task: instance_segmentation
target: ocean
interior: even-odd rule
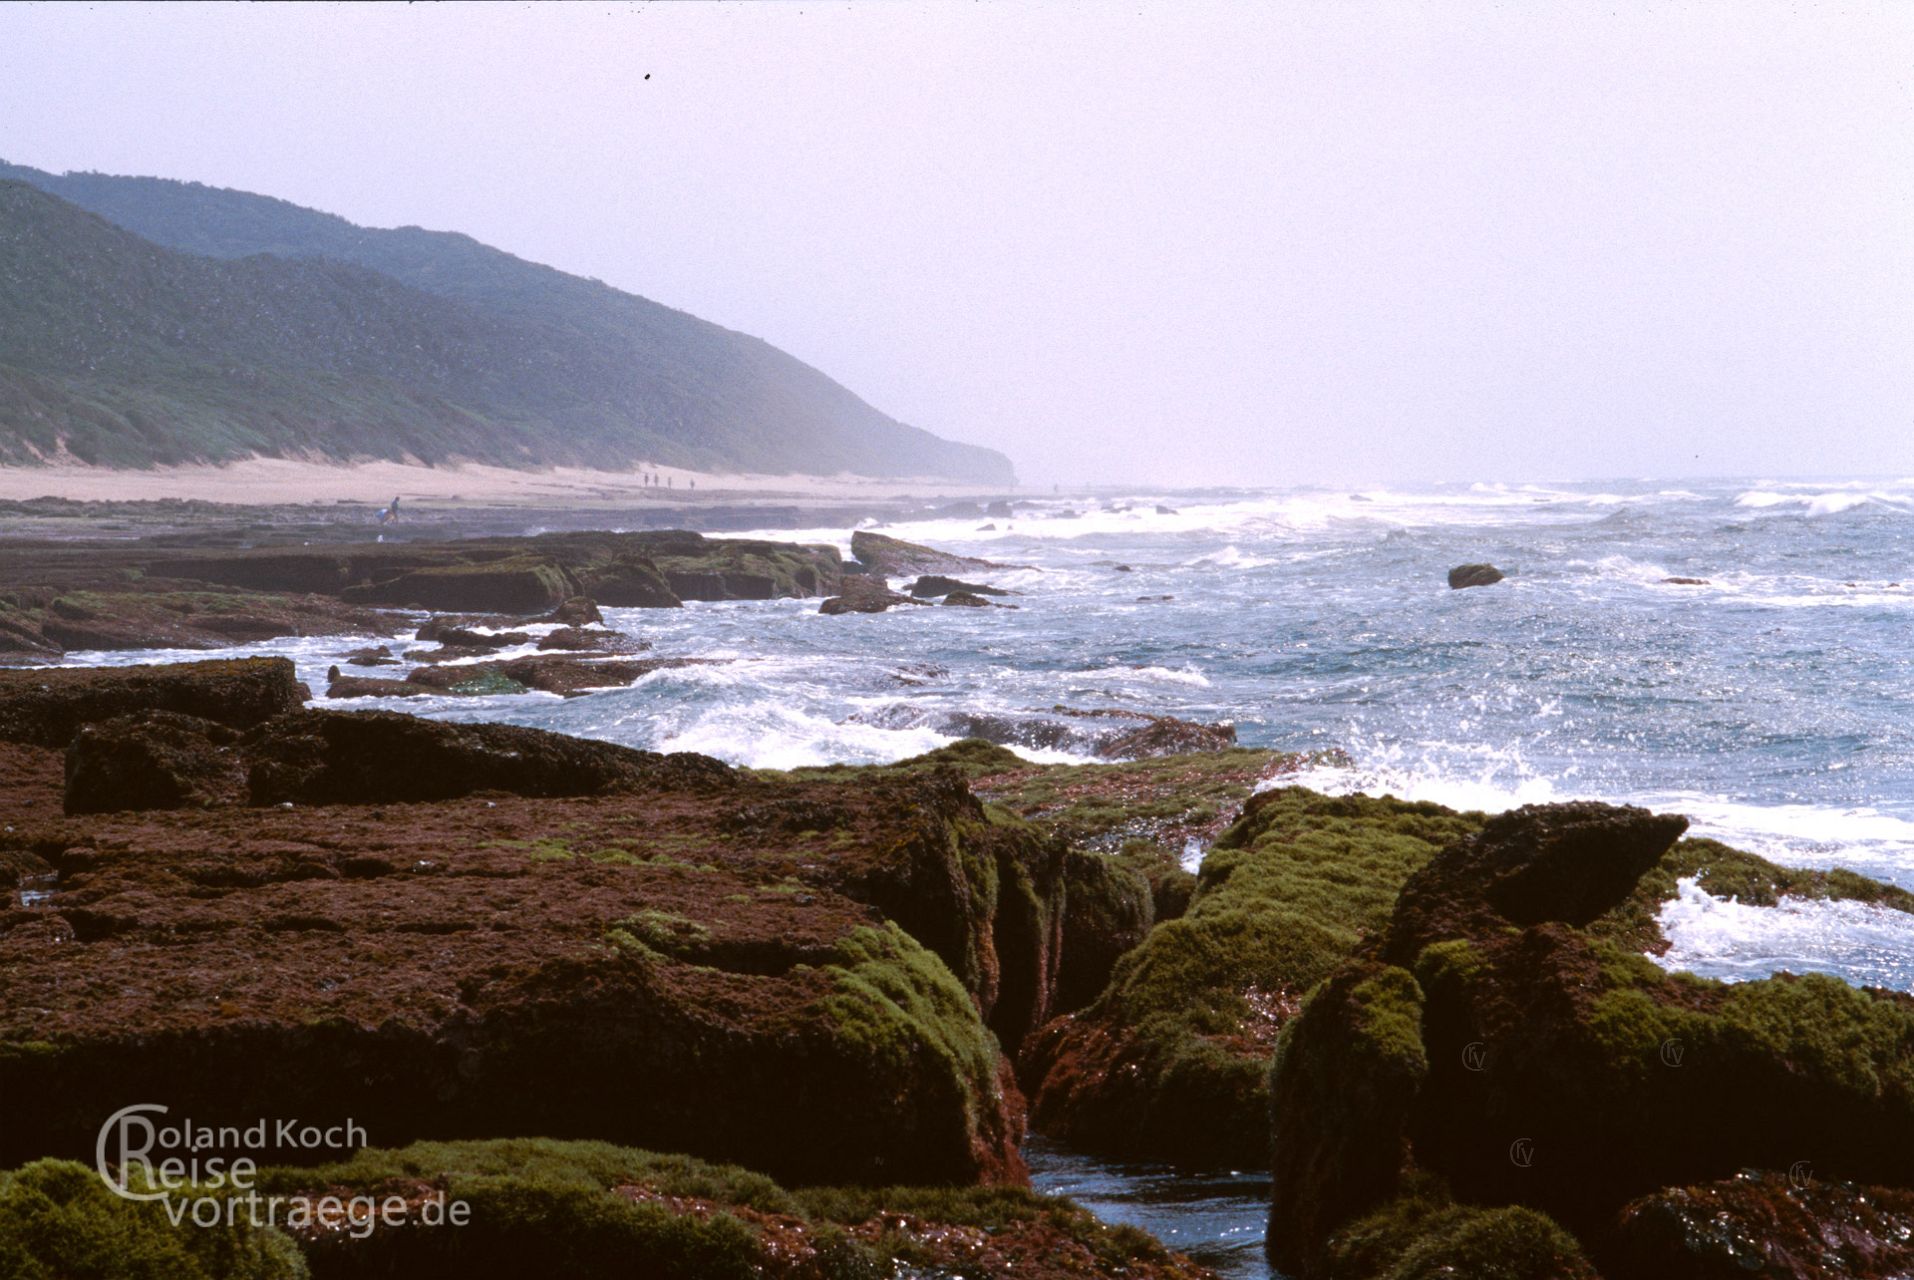
[[[1055,730],[1046,709],[1118,707],[1233,724],[1244,745],[1347,753],[1294,780],[1325,791],[1388,793],[1485,811],[1572,797],[1634,803],[1690,816],[1693,831],[1793,866],[1845,867],[1914,889],[1914,480],[1750,481],[1445,486],[1416,490],[1211,490],[1055,495],[1019,505],[1013,518],[945,518],[870,526],[894,536],[1021,567],[962,575],[1014,591],[1014,609],[898,608],[880,615],[820,616],[815,599],[693,604],[680,611],[606,610],[609,624],[651,640],[655,654],[728,660],[650,674],[631,687],[568,700],[547,695],[392,702],[397,709],[449,719],[507,721],[760,767],[897,760],[951,741],[978,718]],[[1847,902],[1748,908],[1686,886],[1662,917],[1673,947],[1662,963],[1732,980],[1789,968],[1914,991],[1914,917]],[[1260,1275],[1260,1182],[1252,1177],[1126,1170],[1039,1145],[1038,1183],[1077,1194],[1108,1215],[1139,1222],[1241,1275]],[[316,691],[348,644],[335,637],[280,640],[230,651],[290,654]],[[1448,569],[1487,560],[1509,576],[1487,589],[1449,590]],[[1050,732],[1023,753],[1042,760],[1085,759],[1093,743]],[[849,528],[821,528],[751,535],[849,546]],[[1169,1234],[1163,1215],[1181,1193],[1209,1207]],[[151,652],[73,655],[77,661],[116,663],[208,656]]]

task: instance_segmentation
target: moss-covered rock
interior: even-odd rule
[[[1083,1277],[1132,1277],[1136,1280],[1196,1280],[1209,1274],[1136,1230],[1106,1226],[1069,1202],[1017,1189],[886,1187],[788,1189],[743,1168],[595,1142],[517,1139],[419,1144],[394,1150],[370,1149],[341,1163],[315,1168],[268,1168],[258,1180],[262,1193],[290,1197],[324,1194],[401,1197],[414,1209],[431,1198],[467,1206],[468,1220],[458,1227],[422,1226],[415,1211],[406,1225],[359,1232],[305,1231],[296,1235],[317,1280],[358,1280],[399,1275],[458,1275],[469,1280],[509,1280],[546,1273],[596,1280],[641,1276],[670,1280],[765,1277],[775,1280],[869,1280],[898,1275],[1021,1275],[1043,1280]]]
[[[520,554],[468,563],[441,564],[411,570],[387,581],[346,587],[340,591],[341,598],[356,603],[438,610],[527,615],[549,612],[580,591],[580,587],[557,561],[544,555]]]
[[[1400,884],[1449,840],[1477,829],[1482,819],[1430,805],[1364,797],[1327,797],[1298,788],[1281,788],[1256,795],[1206,856],[1191,907],[1181,918],[1161,923],[1117,965],[1108,988],[1089,1009],[1048,1026],[1028,1054],[1026,1079],[1034,1081],[1033,1116],[1039,1127],[1085,1145],[1124,1154],[1253,1167],[1267,1163],[1268,1063],[1279,1029],[1296,1013],[1306,992],[1336,969],[1368,933],[1387,922]]]
[[[1541,1280],[1599,1280],[1574,1237],[1544,1215],[1519,1206],[1487,1208],[1455,1204],[1440,1188],[1424,1181],[1377,1212],[1345,1227],[1330,1243],[1323,1273],[1327,1280]],[[1672,1271],[1663,1280],[1675,1280]]]
[[[161,1203],[129,1201],[112,1193],[92,1168],[70,1161],[41,1160],[9,1172],[0,1171],[0,1274],[12,1280],[306,1280],[308,1271],[294,1241],[271,1227],[254,1228],[249,1219],[207,1227],[188,1222],[175,1225]]]
[[[352,1116],[384,1142],[509,1131],[588,1135],[748,1163],[794,1181],[959,1183],[1020,1180],[1021,1101],[999,1050],[1039,1018],[1054,988],[1064,897],[1061,845],[1037,831],[994,821],[954,774],[898,772],[809,781],[749,777],[708,761],[699,769],[597,743],[558,739],[558,745],[639,762],[604,795],[401,801],[391,790],[299,790],[292,805],[85,815],[0,835],[0,845],[59,875],[50,900],[30,910],[0,911],[0,1095],[37,1100],[0,1127],[0,1161],[89,1152],[100,1119],[131,1097],[156,1096],[203,1124],[264,1115]],[[390,755],[372,778],[485,780],[487,770],[554,765],[557,780],[578,780],[539,733],[334,714],[315,725],[394,725]],[[377,742],[289,737],[286,759],[330,774],[334,758],[372,762]],[[479,754],[444,770],[408,735],[474,732]]]
[[[1387,926],[1342,966],[1284,1033],[1274,1069],[1274,1185],[1270,1248],[1277,1265],[1303,1276],[1327,1275],[1329,1243],[1345,1224],[1387,1207],[1419,1174],[1436,1176],[1465,1204],[1529,1206],[1573,1230],[1605,1272],[1619,1252],[1612,1228],[1623,1204],[1661,1188],[1728,1177],[1743,1166],[1781,1168],[1811,1157],[1817,1173],[1884,1185],[1914,1186],[1914,998],[1811,975],[1727,985],[1668,972],[1607,936],[1639,933],[1638,877],[1679,872],[1698,858],[1724,862],[1712,849],[1669,851],[1684,822],[1633,809],[1581,804],[1530,807],[1493,818],[1478,835],[1453,843],[1408,880]],[[1411,975],[1423,1001],[1420,1019],[1399,1021],[1419,1047],[1427,1071],[1405,1101],[1397,1058],[1376,1054],[1362,993],[1378,972]],[[1741,863],[1744,884],[1762,884],[1760,867]]]

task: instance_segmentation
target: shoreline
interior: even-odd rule
[[[395,495],[417,507],[541,507],[564,503],[631,504],[636,508],[721,502],[890,501],[1024,493],[1024,486],[995,487],[930,478],[885,478],[854,476],[724,474],[661,466],[648,469],[661,480],[657,487],[645,485],[638,471],[603,471],[566,467],[520,470],[484,464],[438,467],[391,462],[338,465],[288,459],[254,458],[227,464],[202,464],[134,470],[68,465],[0,468],[0,501],[26,501],[48,498],[93,502],[198,501],[257,507],[364,504],[384,507]]]

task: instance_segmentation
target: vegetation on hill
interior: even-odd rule
[[[994,484],[1012,479],[1008,461],[993,451],[952,443],[892,420],[825,375],[765,343],[602,284],[527,262],[454,233],[370,229],[268,197],[156,179],[50,174],[0,162],[0,462],[29,462],[64,450],[88,462],[136,466],[267,454],[619,466],[645,461],[722,470],[940,476]]]

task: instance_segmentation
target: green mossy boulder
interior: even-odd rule
[[[1399,886],[1446,843],[1481,826],[1481,816],[1387,798],[1327,797],[1298,787],[1258,793],[1207,854],[1189,911],[1158,926],[1117,965],[1108,987],[1090,1008],[1048,1026],[1027,1054],[1026,1079],[1034,1081],[1033,1117],[1040,1128],[1078,1143],[1119,1154],[1240,1167],[1267,1167],[1268,1063],[1278,1031],[1299,1010],[1304,994],[1338,967],[1367,933],[1387,923]]]
[[[10,1172],[0,1172],[0,1275],[10,1280],[307,1280],[308,1270],[295,1243],[284,1234],[269,1227],[254,1229],[249,1220],[205,1228],[187,1221],[176,1226],[160,1203],[131,1201],[113,1194],[92,1167],[69,1161],[40,1160]]]
[[[1732,985],[1666,972],[1635,950],[1643,932],[1640,878],[1659,877],[1646,893],[1671,892],[1678,875],[1707,864],[1753,893],[1792,877],[1702,842],[1670,848],[1685,823],[1637,809],[1569,803],[1513,810],[1449,847],[1409,879],[1387,924],[1312,995],[1304,1013],[1284,1030],[1275,1062],[1271,1260],[1300,1278],[1332,1275],[1333,1242],[1349,1223],[1382,1211],[1431,1176],[1467,1205],[1525,1205],[1568,1227],[1611,1280],[1647,1275],[1609,1265],[1621,1255],[1613,1228],[1622,1205],[1660,1189],[1729,1177],[1742,1167],[1783,1168],[1811,1158],[1817,1174],[1891,1186],[1914,1186],[1914,997],[1855,988],[1828,976],[1784,976]],[[1424,1066],[1412,1088],[1404,1086],[1406,1053],[1377,1051],[1374,985],[1380,975],[1419,997],[1421,1016],[1390,1018],[1388,1043],[1412,1042]],[[1898,902],[1898,894],[1842,883],[1842,890]]]

